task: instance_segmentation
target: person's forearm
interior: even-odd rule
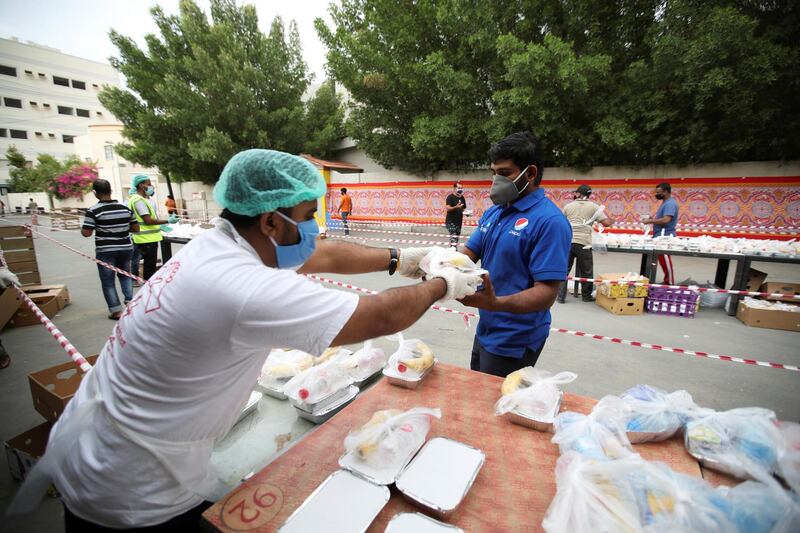
[[[381,307],[383,311],[380,321],[384,322],[389,330],[384,335],[390,334],[405,330],[412,325],[438,300],[444,297],[448,288],[446,282],[439,277],[416,285],[389,289],[375,296],[383,300]]]
[[[519,313],[526,313],[546,310],[550,308],[553,304],[557,295],[557,287],[555,291],[551,286],[543,284],[536,284],[532,288],[510,295],[497,297],[497,305],[492,311]]]
[[[360,274],[388,270],[391,257],[389,248],[374,248],[351,243],[318,241],[315,252],[299,271],[301,273],[317,273]]]

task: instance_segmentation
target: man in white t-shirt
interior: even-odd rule
[[[422,277],[418,265],[429,249],[390,250],[316,240],[318,229],[314,217],[317,201],[327,188],[317,170],[303,158],[269,150],[248,150],[235,155],[226,166],[214,191],[215,200],[225,208],[216,228],[205,232],[185,246],[151,277],[124,312],[107,341],[93,370],[88,374],[51,433],[46,455],[40,460],[12,506],[22,512],[38,503],[37,492],[52,480],[63,497],[66,532],[155,526],[172,530],[196,529],[201,512],[223,493],[207,466],[215,441],[225,435],[240,414],[271,348],[290,347],[318,355],[329,346],[355,343],[400,331],[412,325],[436,300],[471,295],[480,278],[451,269],[427,281],[363,297],[322,286],[297,273],[326,272],[353,274],[386,270],[414,278]]]

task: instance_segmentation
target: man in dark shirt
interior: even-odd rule
[[[132,211],[126,206],[112,199],[110,182],[98,178],[92,186],[98,203],[87,209],[81,232],[83,236],[90,237],[95,231],[96,258],[123,271],[129,271],[133,249],[130,235],[131,231],[139,231],[139,226]],[[120,304],[115,283],[115,272],[105,266],[98,264],[98,269],[104,296],[108,306],[110,319],[119,320],[124,306]],[[126,305],[133,299],[132,278],[117,273]]]
[[[450,236],[450,243],[451,247],[456,248],[461,234],[464,211],[466,208],[466,201],[463,195],[463,189],[460,183],[457,182],[453,184],[453,192],[446,197],[446,226]]]

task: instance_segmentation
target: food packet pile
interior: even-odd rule
[[[558,444],[562,455],[571,450],[594,460],[603,461],[625,457],[633,453],[627,436],[625,432],[625,409],[621,399],[614,396],[607,396],[601,399],[589,415],[585,415],[569,411],[560,413],[555,419],[554,424],[555,435],[551,441]]]
[[[305,352],[298,350],[273,349],[269,354],[262,368],[260,378],[260,382],[273,386],[281,385],[287,380],[313,365],[313,356]]]
[[[362,349],[340,359],[340,364],[350,375],[354,382],[358,382],[363,381],[382,369],[387,364],[387,357],[385,352],[380,348],[374,347],[372,341],[366,341]]]
[[[495,415],[500,416],[512,410],[530,418],[543,419],[552,416],[558,404],[561,393],[558,386],[572,382],[577,378],[577,374],[570,372],[561,372],[554,375],[547,371],[535,369],[534,367],[525,367],[508,375],[504,381],[501,389],[502,395],[495,405]]]
[[[402,334],[399,334],[388,338],[399,340],[399,348],[389,357],[389,368],[393,374],[408,379],[414,379],[419,377],[429,369],[434,364],[435,360],[432,350],[423,342],[417,339],[405,339]]]
[[[699,410],[688,391],[680,390],[669,393],[648,385],[641,384],[633,387],[621,395],[627,417],[626,429],[629,433],[629,438],[635,443],[666,440],[676,434],[690,417],[694,413]],[[632,437],[631,433],[637,434],[636,439]]]
[[[387,469],[400,466],[408,459],[409,455],[419,448],[425,441],[433,418],[441,418],[441,409],[423,408],[413,408],[406,411],[390,409],[375,412],[369,421],[358,430],[350,433],[343,442],[347,453],[354,452],[359,459],[375,468]]]
[[[311,404],[316,403],[352,384],[353,380],[347,370],[340,365],[341,356],[331,358],[315,366],[309,368],[301,372],[288,381],[283,387],[284,394],[296,401]]]

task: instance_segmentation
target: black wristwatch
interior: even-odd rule
[[[391,258],[389,264],[388,271],[389,275],[393,275],[395,272],[399,263],[399,254],[398,250],[394,248],[389,248]]]

